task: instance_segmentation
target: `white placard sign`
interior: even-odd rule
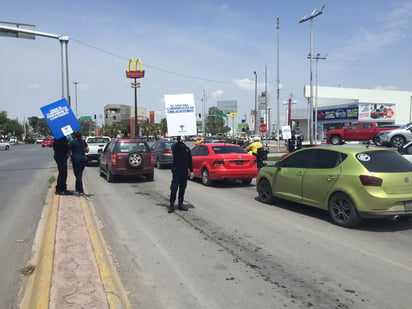
[[[291,130],[290,126],[282,126],[282,138],[286,140],[292,138]]]
[[[165,102],[166,116],[168,131],[168,136],[182,136],[195,135],[197,134],[196,125],[196,118],[194,98],[193,94],[177,94],[173,95],[164,95]]]

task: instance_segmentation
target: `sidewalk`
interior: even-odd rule
[[[27,284],[21,308],[57,309],[66,308],[131,308],[125,291],[121,283],[106,245],[99,228],[99,223],[95,213],[92,196],[79,196],[75,195],[59,196],[54,194],[55,182],[49,190],[34,242],[34,254],[30,263],[36,267]],[[74,174],[69,164],[67,184],[70,191],[74,188]]]

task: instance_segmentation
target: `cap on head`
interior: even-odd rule
[[[258,136],[256,136],[252,139],[255,141],[259,141],[262,139]]]

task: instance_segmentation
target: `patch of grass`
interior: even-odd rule
[[[55,181],[56,180],[55,176],[51,176],[49,180],[48,179],[49,187],[50,188]]]
[[[32,265],[28,265],[20,269],[20,273],[25,276],[29,276],[35,271],[36,267],[37,266]]]

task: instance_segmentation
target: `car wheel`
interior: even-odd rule
[[[146,180],[149,181],[153,181],[154,179],[154,172],[150,173],[152,174],[147,174],[146,176]]]
[[[331,140],[331,144],[336,145],[340,145],[342,142],[342,140],[340,136],[336,135],[335,135],[333,136],[332,136],[330,140]]]
[[[102,166],[103,165],[99,164],[99,174],[102,178],[104,176],[104,172],[103,171]]]
[[[375,146],[382,146],[382,142],[381,142],[379,137],[377,136],[376,135],[373,139],[373,144],[374,142]]]
[[[259,187],[257,187],[259,199],[262,202],[267,204],[271,204],[274,200],[273,194],[272,192],[272,188],[270,183],[267,179],[263,178],[259,181],[258,186]]]
[[[161,169],[162,167],[161,163],[160,162],[159,158],[156,158],[155,162],[155,166],[157,169]]]
[[[202,174],[202,183],[206,186],[210,186],[212,183],[212,179],[211,181],[209,173],[207,169],[203,169]]]
[[[345,227],[353,227],[359,224],[362,220],[357,211],[350,197],[346,194],[339,192],[341,193],[336,193],[330,198],[328,206],[329,212],[333,222],[340,226]]]
[[[249,185],[252,181],[252,179],[243,179],[242,182],[244,185]]]
[[[128,155],[128,161],[127,159],[128,165],[132,168],[136,168],[140,167],[143,161],[142,155],[141,154],[136,152],[133,152]]]
[[[396,147],[397,148],[401,147],[406,143],[406,139],[403,136],[399,135],[398,136],[394,136],[391,140],[391,143],[392,147]]]
[[[9,145],[5,146],[5,150],[9,150],[9,146],[7,146]]]
[[[113,182],[115,180],[115,176],[111,173],[109,169],[107,169],[106,172],[106,178],[107,182]]]

